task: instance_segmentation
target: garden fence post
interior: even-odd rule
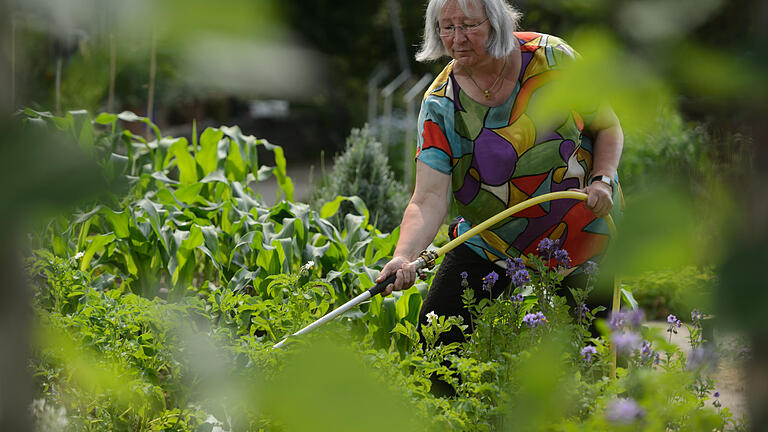
[[[11,110],[15,109],[16,81],[16,22],[17,22],[15,14],[11,18],[11,38],[10,61],[10,93],[9,97]]]
[[[109,33],[109,38],[110,60],[109,85],[107,107],[107,112],[112,113],[114,108],[114,93],[115,87],[116,65],[116,57],[114,37],[113,33]]]
[[[384,119],[383,129],[381,137],[383,146],[386,152],[389,145],[392,115],[392,94],[399,88],[411,77],[411,73],[407,70],[402,72],[392,81],[380,91],[384,99],[384,106],[383,121]]]
[[[156,120],[152,116],[154,100],[154,89],[156,69],[156,36],[153,29],[151,37],[151,51],[150,68],[147,109],[146,117],[153,122]],[[148,139],[149,137],[151,127],[148,123],[147,125],[145,134]]]
[[[368,124],[373,128],[376,121],[378,100],[377,98],[378,94],[378,85],[389,73],[389,67],[387,64],[381,63],[376,68],[369,78],[367,83],[368,95]]]

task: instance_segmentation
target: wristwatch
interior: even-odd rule
[[[593,177],[589,180],[588,185],[590,185],[596,181],[599,181],[604,183],[610,186],[612,191],[613,189],[613,181],[609,176],[603,175],[598,175]]]

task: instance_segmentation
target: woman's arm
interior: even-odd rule
[[[440,172],[422,163],[417,163],[416,181],[413,195],[405,211],[400,227],[400,237],[391,261],[386,264],[376,282],[381,282],[392,273],[397,272],[397,278],[394,284],[389,285],[382,295],[387,296],[394,290],[401,290],[410,287],[415,281],[417,275],[414,267],[410,264],[434,239],[445,217],[448,207],[448,197],[450,185],[450,176]]]
[[[605,175],[614,180],[623,148],[623,132],[618,118],[608,104],[604,104],[599,108],[597,116],[589,128],[595,135],[592,172],[588,173],[587,180],[600,175]],[[599,217],[603,217],[610,213],[613,206],[612,193],[612,188],[604,182],[596,181],[582,190],[588,195],[586,206]]]

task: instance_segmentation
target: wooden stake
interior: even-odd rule
[[[57,115],[61,115],[61,80],[63,60],[61,56],[57,58],[56,68],[55,83],[55,111]]]
[[[10,58],[11,66],[11,75],[10,104],[10,108],[11,110],[15,109],[16,104],[15,100],[16,92],[16,18],[14,15],[11,19],[11,54]]]
[[[114,91],[115,87],[116,65],[116,54],[114,40],[114,36],[111,32],[109,37],[110,51],[110,67],[109,84],[109,88],[107,106],[107,112],[112,113],[114,110]]]
[[[153,30],[151,42],[151,56],[150,69],[149,84],[148,95],[147,112],[146,117],[151,121],[153,121],[152,114],[153,110],[154,98],[154,90],[156,70],[156,36]],[[148,139],[150,130],[151,129],[150,125],[147,125],[145,134]]]

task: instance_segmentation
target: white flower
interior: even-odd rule
[[[315,265],[314,261],[311,260],[306,263],[300,268],[299,273],[304,274],[308,274],[314,266]]]
[[[430,325],[436,320],[437,320],[438,316],[436,315],[434,311],[432,311],[426,314],[427,324]]]
[[[81,250],[81,252],[76,253],[74,257],[74,258],[78,260],[82,258],[84,255],[84,254]]]

